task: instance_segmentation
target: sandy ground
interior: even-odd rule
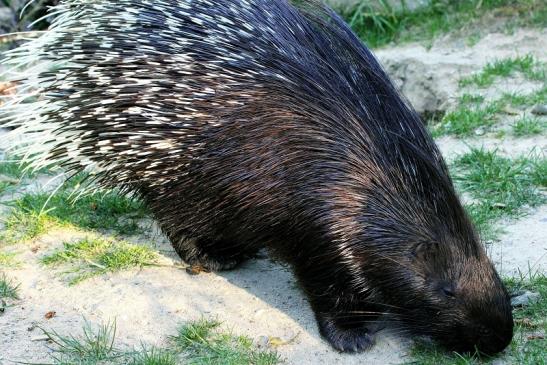
[[[418,112],[432,112],[449,109],[454,106],[459,96],[464,92],[476,93],[476,88],[470,87],[460,89],[458,83],[460,79],[478,71],[485,65],[498,59],[520,57],[531,54],[536,60],[547,61],[547,29],[540,30],[516,29],[512,34],[496,33],[487,34],[474,45],[468,46],[464,39],[453,39],[449,36],[436,40],[430,48],[414,43],[397,47],[392,47],[376,50],[375,53],[391,77]],[[488,99],[491,94],[499,95],[503,92],[517,92],[525,94],[542,86],[540,82],[532,82],[517,78],[499,79],[484,95]]]
[[[181,268],[168,265],[179,262],[163,236],[137,237],[138,241],[151,241],[163,253],[166,266],[134,270],[91,279],[71,288],[51,270],[40,265],[38,259],[46,252],[60,246],[62,242],[78,239],[83,234],[57,230],[30,244],[10,247],[24,264],[19,269],[3,270],[20,283],[22,300],[0,317],[0,365],[9,364],[13,361],[46,362],[50,350],[45,342],[33,340],[41,334],[36,325],[65,334],[80,333],[84,318],[95,325],[116,319],[119,343],[128,346],[137,346],[141,343],[163,345],[181,322],[198,319],[202,316],[217,318],[223,321],[226,328],[257,340],[263,335],[295,340],[276,349],[288,364],[399,364],[407,360],[408,339],[399,338],[387,330],[380,332],[376,347],[368,352],[357,355],[339,354],[321,340],[310,308],[288,269],[266,258],[249,261],[235,271],[190,276]],[[543,206],[534,210],[527,216],[517,221],[499,222],[506,229],[500,241],[488,247],[493,260],[504,275],[516,275],[519,271],[528,272],[529,267],[540,270],[547,270],[547,207]],[[445,138],[439,140],[440,147],[447,158],[463,152],[471,145],[498,149],[509,155],[525,153],[534,148],[545,151],[547,144],[545,136],[525,139],[504,139],[485,138],[467,141]],[[507,37],[494,35],[479,43],[474,56],[469,49],[444,49],[442,54],[431,54],[431,60],[442,55],[456,59],[464,54],[466,59],[476,57],[482,62],[487,57],[478,55],[496,48],[495,39],[502,39],[501,48],[508,48]],[[517,52],[520,45],[529,47],[531,40],[513,43],[510,52]],[[50,310],[58,314],[49,321],[43,317]],[[413,46],[406,46],[404,51],[409,53]],[[544,52],[545,48],[541,46],[536,52]],[[543,35],[535,33],[536,40]],[[398,52],[394,49],[383,52]],[[37,247],[37,253],[30,250]],[[431,52],[441,52],[432,48]]]

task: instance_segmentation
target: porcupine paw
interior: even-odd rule
[[[214,252],[211,244],[206,244],[201,240],[187,239],[174,246],[174,248],[179,255],[188,265],[199,267],[205,271],[216,271],[229,270],[234,268],[245,259],[237,255],[219,255]]]
[[[361,352],[370,349],[374,344],[374,334],[365,327],[345,328],[338,327],[334,320],[328,316],[318,316],[318,324],[321,335],[337,350],[343,352]]]
[[[213,257],[205,253],[203,253],[191,257],[183,259],[189,264],[193,266],[200,266],[204,268],[208,271],[217,271],[230,270],[234,268],[242,261],[234,258]]]

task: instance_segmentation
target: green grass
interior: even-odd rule
[[[485,106],[476,105],[479,103],[474,101],[472,106],[470,101],[466,101],[459,105],[455,110],[448,113],[437,123],[431,126],[431,132],[433,137],[438,137],[442,135],[454,135],[460,137],[473,135],[479,128],[483,128],[485,132],[496,123],[497,119],[496,115],[500,110],[501,107],[499,103],[490,103]]]
[[[12,280],[8,279],[4,274],[0,274],[0,300],[7,299],[19,299],[18,290],[19,289],[18,285],[15,285]]]
[[[499,359],[503,363],[525,365],[539,365],[546,364],[547,354],[547,323],[545,319],[547,315],[547,277],[543,274],[535,274],[525,278],[516,279],[512,278],[504,280],[511,293],[526,289],[540,294],[540,300],[525,307],[513,309],[513,314],[515,322],[515,332],[512,342],[502,355],[495,357],[480,357],[475,354],[467,355],[462,355],[455,353],[448,353],[441,348],[433,344],[418,341],[413,347],[410,354],[413,359],[406,364],[433,365],[441,364],[452,365],[485,364],[495,363]],[[543,334],[544,338],[536,338],[533,334]]]
[[[17,156],[5,155],[0,162],[0,175],[3,175],[18,179],[21,179],[25,177],[32,178],[37,176],[40,174],[49,174],[52,172],[46,168],[42,169],[34,170],[30,168],[28,163],[22,162],[22,158]]]
[[[15,254],[13,253],[0,252],[0,268],[13,267],[15,267],[19,265],[18,261],[15,258]]]
[[[523,117],[515,122],[512,127],[513,134],[518,137],[525,136],[530,136],[537,135],[543,133],[547,130],[547,124],[545,121],[538,118]]]
[[[201,319],[203,320],[188,324],[180,328],[177,335],[172,338],[172,340],[180,351],[184,354],[185,363],[191,365],[242,365],[246,364],[263,365],[277,364],[280,360],[279,356],[274,352],[257,350],[254,346],[252,340],[243,336],[235,336],[232,334],[223,333],[218,330],[220,322]]]
[[[52,229],[61,227],[64,225],[56,219],[47,215],[33,212],[27,212],[16,209],[5,219],[5,228],[3,232],[0,232],[0,241],[4,244],[12,244],[29,241],[47,232]]]
[[[122,235],[136,234],[142,231],[138,224],[139,220],[146,217],[147,213],[144,207],[139,201],[121,196],[113,192],[88,194],[75,199],[70,189],[63,189],[52,195],[48,193],[27,193],[11,203],[13,210],[6,219],[6,228],[0,235],[6,243],[16,243],[31,240],[55,227],[74,227],[111,232]]]
[[[55,346],[52,354],[50,355],[54,364],[58,365],[65,364],[96,364],[113,361],[117,361],[121,357],[118,351],[114,346],[114,342],[116,333],[116,324],[112,323],[101,326],[98,330],[93,330],[87,322],[83,330],[83,335],[78,337],[74,336],[63,336],[54,331],[49,331],[43,330],[44,334],[49,338],[49,342]]]
[[[470,153],[460,156],[453,164],[453,178],[458,188],[477,201],[467,206],[468,212],[481,232],[484,238],[494,238],[496,234],[492,224],[496,220],[503,217],[517,217],[523,214],[526,206],[535,206],[545,203],[547,199],[540,189],[545,187],[547,183],[547,159],[541,156],[533,155],[511,159],[499,155],[494,151],[487,151],[480,149],[472,149]]]
[[[504,93],[500,99],[502,103],[510,105],[514,107],[529,106],[537,104],[547,104],[547,86],[543,86],[542,88],[531,93],[526,95],[522,94],[514,93]]]
[[[459,83],[461,87],[470,86],[487,87],[492,85],[497,77],[508,77],[518,72],[522,73],[527,78],[533,80],[545,80],[545,65],[540,63],[531,55],[526,55],[520,57],[500,59],[488,64],[478,73],[466,78],[461,79]]]
[[[429,4],[415,11],[397,10],[391,7],[386,0],[363,0],[351,9],[339,11],[358,35],[371,47],[379,47],[393,42],[398,43],[413,41],[423,41],[430,42],[437,37],[452,31],[458,31],[464,29],[473,29],[473,24],[478,24],[487,14],[494,17],[508,19],[509,24],[544,27],[547,23],[547,6],[543,0],[461,0],[457,1],[441,0],[432,0]],[[476,43],[481,35],[476,33],[470,34],[471,42]]]
[[[154,348],[147,349],[143,347],[140,351],[136,351],[131,357],[130,361],[127,363],[130,365],[175,365],[178,363],[176,354],[172,351]]]
[[[20,163],[17,159],[10,157],[4,157],[6,158],[0,161],[0,195],[17,185],[25,175],[25,166]],[[28,176],[31,173],[27,173]]]
[[[506,280],[506,284],[510,292],[515,292],[526,290],[540,294],[540,300],[525,307],[514,309],[514,316],[516,327],[515,336],[510,348],[510,355],[514,364],[547,364],[547,276],[541,272],[527,277],[522,277],[518,279],[512,278]],[[543,334],[544,338],[535,338],[531,336],[534,333]]]
[[[129,350],[121,350],[115,346],[116,332],[116,324],[114,322],[100,326],[97,330],[93,330],[90,324],[86,323],[81,336],[64,336],[54,331],[42,330],[54,347],[52,354],[50,355],[54,365],[84,364],[89,365],[109,364],[118,365],[176,365],[176,359],[173,353],[155,348],[156,347],[147,348],[143,346],[141,349]]]
[[[474,135],[480,128],[483,133],[489,132],[498,120],[499,114],[508,106],[521,108],[539,104],[543,105],[547,103],[547,86],[536,91],[526,95],[515,93],[505,93],[499,98],[493,101],[485,102],[485,97],[479,94],[465,93],[459,97],[457,107],[443,116],[440,120],[434,120],[430,121],[430,131],[432,136],[436,138],[445,135],[452,135],[458,137],[466,137]],[[544,133],[547,127],[543,118],[526,117],[517,120],[513,126],[512,131],[515,136],[528,136]],[[503,131],[500,131],[498,137],[503,135]]]
[[[172,337],[170,348],[149,348],[143,345],[138,349],[122,349],[116,345],[116,323],[105,324],[94,331],[87,322],[81,336],[65,336],[53,331],[43,331],[53,345],[53,351],[50,356],[53,365],[83,364],[90,365],[109,364],[118,365],[174,365],[178,364],[231,365],[273,365],[280,362],[279,356],[275,352],[259,351],[248,337],[236,336],[222,332],[218,329],[219,323],[215,321],[200,320],[186,324],[180,328],[176,336]]]
[[[463,93],[459,98],[459,103],[463,105],[476,105],[481,104],[485,100],[484,96],[483,96],[479,94],[475,94]]]
[[[4,160],[0,160],[0,175],[8,176],[14,178],[21,179],[25,174],[25,165],[20,163],[19,159],[10,157],[6,157]]]
[[[73,285],[91,277],[108,273],[115,272],[135,267],[142,267],[156,264],[158,256],[154,251],[147,247],[111,239],[97,238],[87,238],[74,243],[64,243],[63,248],[43,257],[40,261],[46,265],[62,266],[67,269],[62,273],[68,276],[70,285]]]

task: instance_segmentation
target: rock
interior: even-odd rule
[[[506,208],[506,204],[500,203],[495,203],[491,205],[492,208],[499,209],[504,209]]]
[[[505,114],[512,115],[518,115],[520,114],[520,110],[513,108],[509,106],[505,106],[502,110]]]
[[[498,33],[485,36],[481,40],[471,47],[463,47],[459,42],[449,38],[439,38],[429,47],[416,43],[387,47],[373,50],[382,65],[397,87],[410,102],[418,113],[423,116],[444,112],[458,106],[458,96],[464,93],[477,94],[477,87],[473,85],[467,89],[459,87],[459,80],[478,72],[489,62],[493,60],[514,57],[527,52],[531,54],[541,62],[545,62],[545,56],[537,51],[543,47],[547,47],[547,42],[542,35],[525,30],[519,30],[511,36]],[[485,97],[489,100],[496,100],[501,96],[501,92],[516,93],[529,93],[542,86],[536,83],[516,78],[503,79],[499,79],[499,90],[492,89],[492,95],[485,91]],[[506,109],[507,114],[514,114],[516,110]],[[546,105],[538,106],[538,112],[545,109]],[[518,54],[514,44],[519,44]]]
[[[386,71],[395,83],[397,87],[413,106],[420,115],[442,113],[448,109],[458,91],[458,81],[461,74],[469,74],[476,67],[463,63],[451,56],[447,56],[435,51],[430,51],[419,45],[411,45],[403,47],[381,49],[375,52]]]
[[[259,336],[255,343],[256,343],[257,347],[262,349],[270,347],[269,346],[269,338],[270,337],[262,335],[264,336]]]
[[[474,135],[481,136],[485,134],[485,132],[484,128],[480,127],[478,128],[474,131]]]
[[[36,342],[43,341],[47,341],[51,338],[49,336],[45,335],[38,335],[40,336],[35,336],[31,337],[31,341]]]
[[[529,305],[539,301],[540,297],[539,293],[527,291],[522,291],[524,292],[516,292],[518,293],[512,295],[511,298],[511,306],[514,307],[520,307]]]
[[[547,105],[543,105],[537,104],[539,105],[535,105],[531,110],[531,113],[537,115],[547,115]]]

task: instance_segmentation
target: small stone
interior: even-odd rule
[[[256,342],[256,345],[260,348],[264,349],[269,347],[269,337],[267,336],[259,336]]]
[[[547,115],[547,105],[537,104],[531,109],[531,113],[533,114],[540,115]]]
[[[504,209],[506,208],[506,204],[500,203],[495,203],[491,205],[492,208],[499,209]]]
[[[516,115],[520,114],[520,110],[510,107],[511,106],[507,106],[502,109],[502,110],[505,114],[512,115]]]
[[[478,128],[474,131],[475,135],[480,136],[484,135],[485,133],[485,132],[484,128]]]
[[[31,341],[35,342],[40,341],[46,341],[50,339],[50,337],[45,335],[41,335],[39,336],[35,336],[31,338]]]
[[[256,310],[254,314],[255,317],[259,317],[263,315],[265,312],[266,314],[266,309],[258,309],[260,310]]]
[[[525,291],[523,292],[519,292],[515,294],[512,295],[511,300],[511,306],[514,307],[520,307],[529,305],[539,301],[540,297],[540,294],[535,292]]]

